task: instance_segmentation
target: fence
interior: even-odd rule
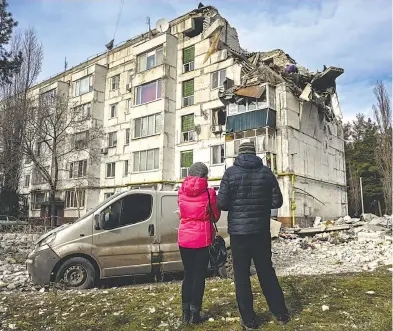
[[[44,225],[31,225],[33,224],[25,225],[18,225],[12,224],[6,225],[2,224],[1,226],[0,224],[0,233],[13,233],[34,234],[42,234],[47,232],[55,228],[55,227],[48,226]]]

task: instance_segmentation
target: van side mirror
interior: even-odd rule
[[[94,217],[94,228],[95,230],[99,230],[101,229],[99,220],[100,216],[101,215],[97,214]]]

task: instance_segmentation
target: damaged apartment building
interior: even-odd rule
[[[99,160],[94,162],[82,155],[76,156],[72,166],[83,169],[72,179],[67,171],[60,177],[58,215],[66,221],[83,214],[100,201],[120,190],[144,188],[174,190],[187,175],[189,166],[196,161],[205,162],[210,169],[209,180],[211,185],[218,188],[225,169],[233,164],[240,144],[246,140],[254,142],[258,154],[277,176],[284,198],[284,206],[278,210],[277,218],[286,226],[305,225],[311,217],[319,216],[329,218],[347,214],[347,203],[344,144],[341,122],[342,118],[334,80],[344,72],[338,67],[325,67],[320,71],[312,72],[300,65],[282,50],[263,52],[248,52],[241,48],[237,32],[215,8],[200,4],[198,8],[172,21],[158,20],[156,29],[129,40],[98,55],[37,85],[32,89],[39,94],[54,89],[65,94],[88,114],[87,125],[102,125],[106,135],[102,138]],[[43,210],[40,206],[48,200],[46,188],[24,180],[19,191],[29,197],[30,217],[41,217]],[[77,180],[80,193],[77,204],[74,193]],[[24,179],[35,170],[27,166],[24,170]]]

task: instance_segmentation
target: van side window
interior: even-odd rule
[[[149,219],[152,213],[153,199],[152,195],[148,194],[132,194],[123,198],[123,210],[120,223],[120,226],[123,226],[140,223]]]

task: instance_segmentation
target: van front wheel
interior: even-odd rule
[[[94,287],[95,271],[93,266],[87,259],[80,257],[74,257],[67,260],[61,265],[56,274],[56,282],[60,283],[64,283],[66,286],[77,289],[88,289]]]

